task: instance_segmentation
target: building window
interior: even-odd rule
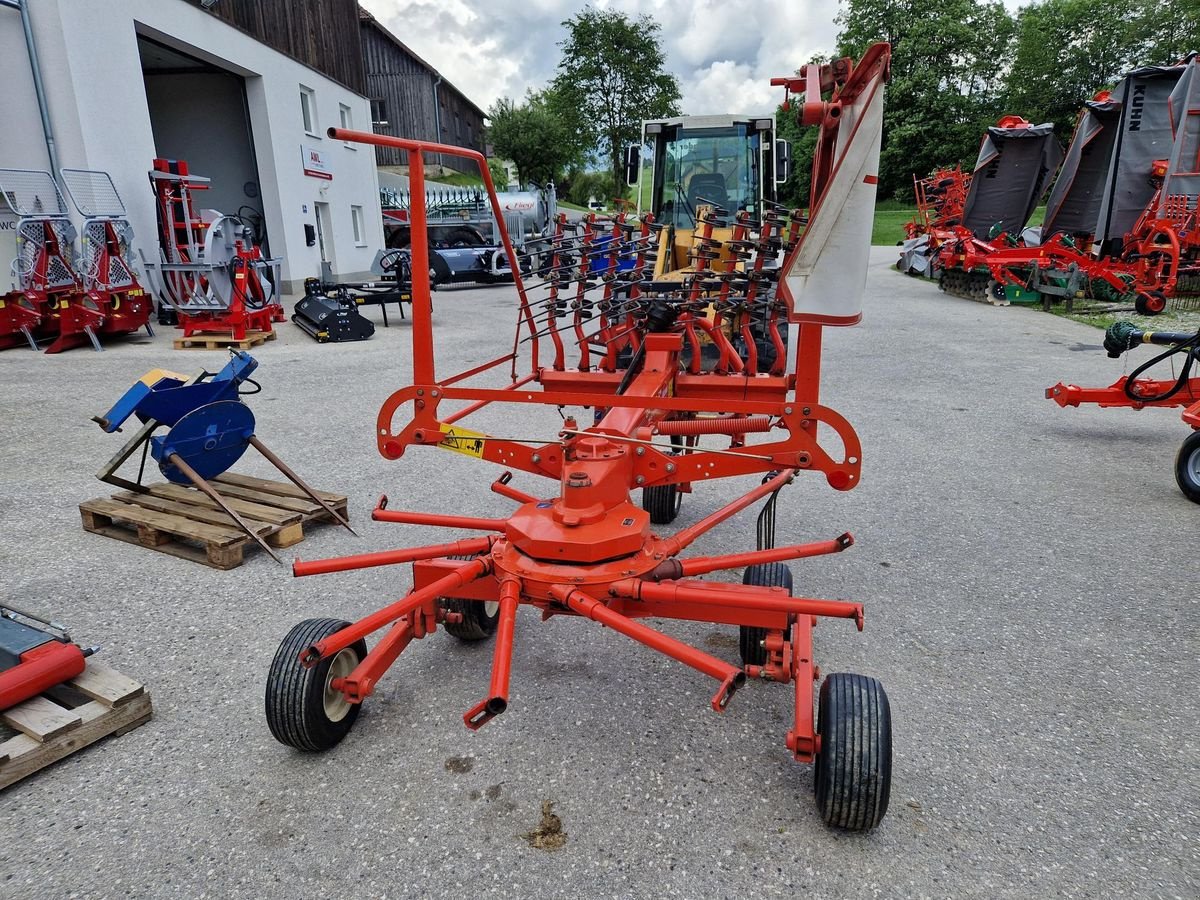
[[[304,131],[311,136],[319,138],[315,93],[313,89],[300,85],[300,97]]]
[[[381,98],[373,98],[371,101],[371,113],[373,126],[380,127],[385,127],[389,125],[387,114],[387,104],[385,99]]]
[[[367,246],[366,242],[365,227],[363,215],[363,207],[358,205],[351,205],[351,214],[353,234],[354,241],[356,246],[361,247]]]
[[[339,115],[340,127],[345,130],[354,130],[352,108],[344,104],[339,104]],[[344,142],[344,146],[350,149],[357,150],[357,148],[352,142]]]

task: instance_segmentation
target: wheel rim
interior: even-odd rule
[[[324,688],[323,706],[326,717],[332,722],[341,722],[350,711],[352,705],[341,691],[332,689],[332,682],[338,678],[344,678],[352,672],[359,662],[357,654],[349,648],[340,651],[332,660],[328,670]]]
[[[1200,446],[1197,446],[1191,453],[1187,459],[1185,465],[1185,473],[1195,487],[1200,487]]]
[[[488,618],[494,617],[498,613],[500,606],[499,601],[484,601],[483,606],[485,614]]]

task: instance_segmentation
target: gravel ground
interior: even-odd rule
[[[50,358],[16,349],[1,355],[0,597],[68,621],[82,642],[103,644],[100,660],[147,683],[156,717],[138,730],[93,746],[0,793],[0,897],[554,896],[617,897],[1198,897],[1200,889],[1195,531],[1200,511],[1176,490],[1171,463],[1186,430],[1173,410],[1061,410],[1041,396],[1057,380],[1107,385],[1123,370],[1101,352],[1099,330],[1034,311],[958,301],[890,269],[894,249],[875,250],[863,326],[827,332],[825,399],[859,428],[865,452],[862,486],[842,495],[816,477],[799,479],[781,503],[781,540],[825,539],[851,529],[859,542],[849,553],[795,564],[797,592],[864,601],[868,629],[831,621],[817,631],[817,659],[825,671],[859,671],[884,680],[896,720],[892,809],[875,832],[854,836],[826,830],[813,806],[810,770],[791,761],[784,746],[792,695],[782,686],[749,685],[720,717],[708,709],[711,681],[591,623],[520,612],[510,711],[475,734],[459,718],[486,690],[489,650],[436,635],[401,656],[343,744],[324,756],[304,756],[274,742],[263,721],[263,678],[279,640],[297,620],[322,614],[358,618],[407,590],[405,571],[377,570],[297,580],[255,551],[243,568],[226,573],[82,532],[75,504],[106,492],[92,475],[121,442],[88,422],[145,371],[160,365],[186,372],[222,364],[221,354],[171,351],[168,335]],[[251,399],[262,438],[318,487],[347,493],[362,538],[322,527],[295,549],[309,558],[438,541],[441,532],[369,522],[367,510],[385,490],[396,507],[502,516],[512,505],[486,488],[498,470],[456,454],[417,450],[391,464],[374,451],[373,418],[385,396],[408,382],[410,326],[403,322],[360,344],[318,346],[289,324],[258,352],[263,393]],[[512,292],[500,286],[435,294],[443,372],[484,357],[511,334]],[[504,435],[553,435],[558,416],[507,408],[482,420]],[[703,554],[752,548],[754,519],[749,514],[712,532],[694,549]],[[734,661],[734,629],[681,623],[670,632]],[[561,818],[568,842],[555,853],[531,848],[522,836],[537,826],[546,799]],[[705,486],[686,502],[679,524],[689,524],[750,483],[736,479]],[[270,475],[257,459],[238,470]]]

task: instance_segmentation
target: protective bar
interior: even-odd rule
[[[293,564],[293,576],[300,577],[411,562],[460,555],[475,555],[488,552],[494,539],[490,537],[479,537],[445,544],[378,552],[304,562],[297,558]]]
[[[490,558],[482,557],[473,560],[423,588],[415,590],[402,599],[350,625],[307,648],[300,655],[300,662],[306,669],[314,666],[322,659],[329,657],[388,624],[405,616],[437,597],[447,595],[455,589],[479,579],[493,570]]]
[[[521,582],[514,578],[507,578],[501,581],[499,599],[499,617],[488,698],[476,705],[464,715],[464,722],[469,729],[477,730],[493,718],[506,710],[508,701],[515,620],[521,594]]]
[[[722,682],[721,686],[710,702],[715,712],[723,712],[734,692],[746,681],[744,672],[719,659],[615,612],[594,598],[572,588],[557,585],[550,588],[551,596],[577,613],[600,623],[655,650]]]

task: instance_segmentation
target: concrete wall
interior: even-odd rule
[[[305,246],[304,224],[315,225],[315,202],[329,202],[339,276],[364,276],[383,238],[374,155],[369,148],[353,149],[323,136],[325,127],[338,124],[339,104],[350,106],[357,129],[369,130],[370,112],[368,100],[181,0],[39,0],[30,6],[61,166],[108,170],[130,211],[139,246],[149,259],[158,256],[153,197],[146,175],[156,151],[137,43],[139,33],[244,77],[262,190],[261,202],[274,254],[282,257],[285,289],[294,292],[303,278],[319,273],[319,249]],[[49,168],[18,13],[0,6],[0,59],[4,59],[4,82],[0,97],[0,167]],[[312,145],[328,157],[334,176],[331,182],[303,175],[301,145]],[[319,128],[316,136],[304,134],[299,95],[300,84],[315,90]],[[363,206],[367,247],[357,247],[352,237],[351,205]],[[219,151],[223,137],[215,131],[210,138]],[[186,110],[190,100],[185,94],[176,101]]]

